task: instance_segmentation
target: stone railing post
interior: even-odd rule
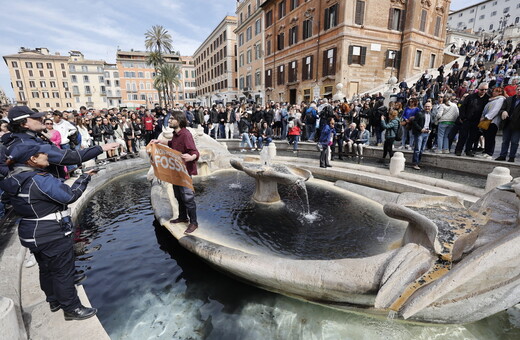
[[[390,173],[392,176],[396,176],[405,169],[405,164],[406,160],[403,153],[401,152],[395,152],[393,156],[390,161],[390,167],[389,165]]]
[[[485,191],[487,192],[501,185],[506,184],[512,181],[513,178],[510,174],[510,170],[508,168],[504,167],[495,167],[492,172],[488,174],[486,184]]]

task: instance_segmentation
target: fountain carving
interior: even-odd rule
[[[367,313],[383,315],[397,315],[405,319],[439,323],[466,323],[476,321],[511,307],[520,301],[520,215],[520,181],[516,180],[510,184],[492,190],[467,209],[459,198],[432,196],[410,193],[382,195],[378,205],[389,217],[408,222],[400,244],[390,244],[390,240],[382,239],[386,243],[386,250],[373,256],[319,260],[297,259],[277,254],[248,251],[248,243],[240,247],[231,247],[206,234],[203,226],[192,235],[185,236],[181,227],[169,224],[176,203],[171,192],[160,182],[154,181],[152,187],[152,201],[157,219],[178,239],[181,245],[220,269],[264,289],[338,308],[362,310]],[[309,172],[292,167],[282,168],[263,159],[261,164],[248,159],[240,160],[228,155],[227,160],[233,167],[255,178],[257,186],[253,197],[255,201],[269,203],[280,200],[276,183],[293,184],[307,180],[315,181]],[[348,220],[336,222],[338,228],[349,228]],[[204,149],[204,137],[199,135],[198,150]],[[319,186],[326,186],[326,182],[320,182]],[[220,165],[225,163],[220,157]],[[210,142],[212,149],[216,145]]]

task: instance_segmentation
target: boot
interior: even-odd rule
[[[68,312],[64,311],[64,316],[66,321],[77,320],[82,320],[87,319],[94,316],[97,312],[97,308],[91,308],[83,306],[81,306],[70,312]]]

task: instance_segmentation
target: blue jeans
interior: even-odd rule
[[[402,130],[402,140],[401,144],[403,147],[407,145],[413,145],[414,143],[414,135],[411,131],[406,128],[406,126],[402,126],[400,127]]]
[[[293,144],[293,150],[296,151],[298,150],[298,144],[300,139],[300,135],[289,135],[288,138],[290,144]]]
[[[272,138],[268,137],[264,139],[263,137],[258,137],[258,148],[260,148],[260,150],[263,146],[263,142],[265,142],[265,146],[269,146],[269,143],[272,142]]]
[[[249,134],[248,132],[244,132],[243,134],[242,132],[242,140],[240,144],[241,149],[242,148],[247,144],[250,149],[253,148],[251,142],[250,137],[249,139]]]
[[[450,133],[454,126],[454,124],[446,124],[440,123],[438,126],[437,146],[437,150],[448,150],[448,152],[450,148],[449,145],[449,137]]]
[[[218,128],[219,134],[219,138],[226,139],[226,129],[224,124],[219,124],[219,130]]]
[[[418,165],[420,162],[422,154],[426,146],[429,135],[429,133],[419,133],[421,134],[414,135],[415,142],[414,151],[413,155],[412,162],[414,165]]]
[[[520,139],[520,130],[514,130],[508,125],[503,131],[503,140],[501,148],[500,157],[506,157],[510,145],[510,149],[509,156],[511,158],[515,158],[517,152]]]

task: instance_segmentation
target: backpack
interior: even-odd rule
[[[401,124],[397,125],[397,130],[396,134],[395,141],[400,142],[398,141],[402,141],[403,133],[402,129],[400,125]]]
[[[294,119],[290,119],[288,123],[288,128],[291,129],[294,127]]]

